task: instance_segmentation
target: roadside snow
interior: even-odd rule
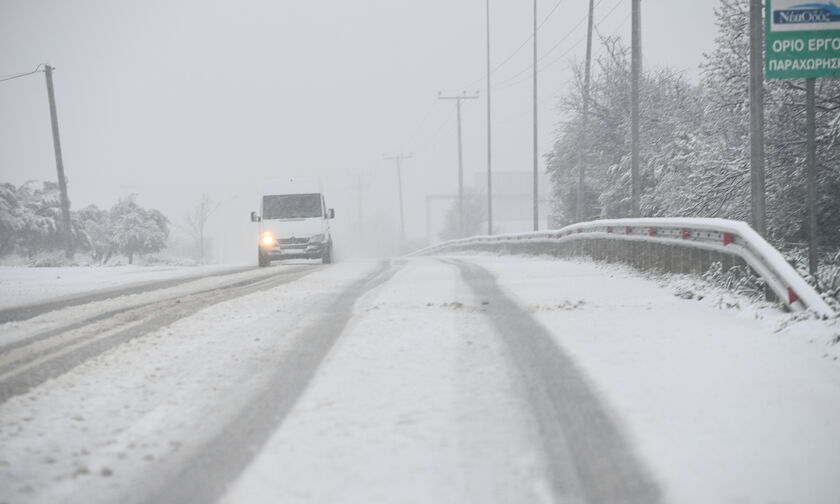
[[[45,268],[0,266],[0,308],[7,308],[51,300],[70,295],[119,287],[125,287],[153,281],[190,277],[223,272],[242,267],[231,265],[207,265],[203,266],[143,266],[61,267]]]
[[[836,321],[801,320],[766,306],[741,306],[736,310],[716,309],[712,295],[702,301],[682,299],[636,272],[621,267],[534,258],[481,256],[469,259],[490,269],[509,292],[556,336],[558,343],[574,357],[612,404],[631,438],[661,480],[674,503],[731,503],[800,502],[834,504],[840,495],[840,452],[837,440],[840,435],[840,364],[833,359],[837,349],[829,343],[840,331]]]

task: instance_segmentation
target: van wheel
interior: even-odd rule
[[[259,267],[266,267],[270,265],[270,259],[258,249],[258,261]]]
[[[326,248],[322,256],[322,264],[331,264],[333,261],[333,249],[331,241]]]

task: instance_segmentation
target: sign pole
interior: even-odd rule
[[[807,158],[807,221],[809,250],[808,254],[810,274],[816,278],[818,267],[817,211],[816,206],[816,137],[815,86],[816,78],[806,78],[806,104],[807,110],[806,114]]]
[[[763,91],[764,79],[762,51],[763,47],[762,0],[751,0],[750,5],[750,84],[749,88],[750,104],[750,131],[751,153],[750,159],[751,175],[751,194],[752,226],[762,236],[767,237],[766,212],[764,133],[764,116]]]
[[[766,0],[765,27],[766,76],[771,79],[806,79],[806,138],[807,150],[806,183],[807,189],[806,204],[807,210],[806,227],[808,238],[809,271],[814,277],[818,269],[817,187],[815,83],[817,78],[840,78],[840,8],[832,1],[825,0],[805,3],[799,0]]]

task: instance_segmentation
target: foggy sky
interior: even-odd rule
[[[31,70],[41,62],[53,65],[65,168],[74,209],[93,203],[108,208],[120,197],[136,192],[142,205],[158,208],[177,222],[204,192],[222,204],[220,220],[248,231],[247,211],[259,209],[254,195],[262,180],[289,174],[316,174],[325,182],[329,206],[337,208],[336,227],[348,229],[357,221],[356,174],[364,173],[363,213],[396,224],[396,182],[393,163],[381,160],[383,154],[414,153],[403,165],[407,234],[415,240],[425,236],[424,195],[458,191],[454,103],[437,101],[437,93],[480,92],[482,99],[464,103],[464,178],[471,184],[474,172],[486,170],[484,0],[244,1],[0,0],[0,77]],[[30,179],[55,180],[55,166],[43,73],[0,83],[0,181],[20,184]],[[711,51],[715,33],[712,1],[644,0],[643,5],[643,41],[645,66],[669,65],[696,79],[703,52]],[[530,43],[493,75],[494,170],[529,171],[532,165]],[[556,106],[570,80],[569,61],[585,57],[585,22],[573,29],[586,14],[587,0],[565,0],[539,33],[540,55],[573,31],[543,62],[540,77],[540,153],[549,152],[557,119]],[[531,34],[532,3],[524,0],[491,0],[493,66],[509,56]],[[600,34],[629,36],[630,0],[601,0],[595,10]],[[556,4],[556,0],[539,0],[540,21]]]

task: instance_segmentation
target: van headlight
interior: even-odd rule
[[[314,242],[318,243],[326,241],[325,240],[325,234],[318,234],[311,236],[309,239],[310,242]]]
[[[262,236],[260,240],[261,244],[265,246],[271,246],[275,244],[275,240],[271,233],[267,232],[262,235]]]

